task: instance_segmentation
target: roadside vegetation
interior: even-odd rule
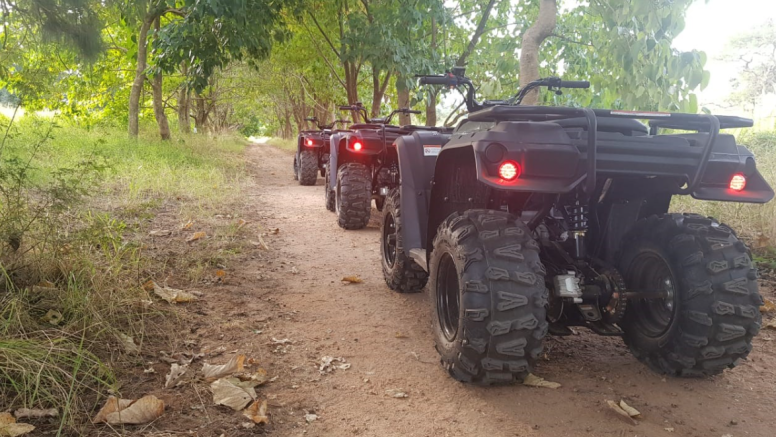
[[[88,416],[108,392],[119,392],[119,374],[130,363],[143,363],[137,353],[149,335],[165,341],[168,313],[141,285],[161,268],[153,265],[144,250],[149,224],[159,210],[173,198],[181,227],[190,219],[206,216],[236,199],[244,173],[241,157],[246,142],[234,136],[181,136],[172,142],[164,142],[143,131],[139,140],[131,140],[115,127],[78,128],[64,120],[27,116],[10,125],[10,119],[0,119],[3,136],[0,152],[0,235],[2,239],[0,299],[0,400],[5,408],[58,408],[60,431],[74,432],[88,422]],[[194,251],[180,263],[193,272],[215,254]]]

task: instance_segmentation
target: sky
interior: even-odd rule
[[[680,50],[689,50],[696,49],[706,52],[708,60],[705,68],[711,72],[711,80],[709,85],[699,96],[702,105],[723,101],[731,92],[730,81],[737,73],[735,66],[719,60],[727,42],[734,36],[747,31],[770,19],[776,20],[776,0],[707,0],[697,0],[687,11],[685,29],[674,41],[674,47]]]

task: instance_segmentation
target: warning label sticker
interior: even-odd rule
[[[441,150],[441,146],[439,145],[424,145],[424,156],[438,156]]]

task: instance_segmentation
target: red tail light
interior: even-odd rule
[[[361,143],[359,142],[354,142],[352,146],[355,151],[360,151],[363,147]]]
[[[511,181],[516,179],[520,176],[521,172],[521,167],[517,162],[511,161],[506,161],[499,165],[498,171],[499,177],[507,181]]]
[[[312,139],[308,139],[307,141],[307,145],[309,146],[313,146],[314,143]]]
[[[736,191],[743,191],[746,186],[746,177],[742,174],[736,174],[731,178],[729,186],[730,189]]]

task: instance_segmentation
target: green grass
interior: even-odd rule
[[[140,357],[122,351],[122,336],[130,336],[140,346],[146,337],[164,330],[158,323],[171,323],[166,310],[150,309],[145,302],[151,297],[141,286],[147,275],[165,269],[154,265],[143,255],[144,224],[169,203],[174,204],[176,218],[193,217],[205,218],[237,201],[246,174],[242,155],[247,143],[237,136],[185,135],[166,142],[157,139],[152,128],[131,140],[123,129],[105,127],[85,129],[31,116],[16,120],[5,135],[8,120],[0,120],[0,254],[0,403],[4,409],[56,407],[60,409],[60,432],[82,434],[89,413],[109,389],[118,390],[113,368],[141,363]],[[220,256],[218,250],[204,241],[199,249],[188,248],[186,262],[200,262],[205,270],[210,257]],[[52,310],[61,315],[61,321],[52,326],[45,316]],[[215,234],[235,235],[236,230],[215,230]],[[49,288],[37,286],[47,280]]]

